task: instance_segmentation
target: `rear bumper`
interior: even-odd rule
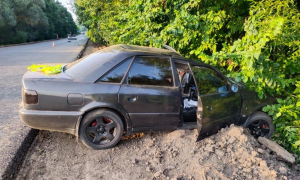
[[[78,125],[83,113],[82,112],[66,111],[45,111],[29,110],[22,108],[19,110],[19,114],[23,122],[30,127],[35,129],[46,130],[62,132],[70,133],[76,135],[77,135],[77,130]]]

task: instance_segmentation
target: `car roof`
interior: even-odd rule
[[[115,45],[105,48],[107,50],[115,51],[119,51],[119,53],[138,53],[135,55],[148,55],[152,54],[157,56],[158,55],[166,55],[171,56],[176,59],[183,62],[190,63],[190,65],[197,65],[206,66],[210,66],[210,65],[203,63],[201,63],[195,60],[188,59],[182,56],[180,53],[168,50],[169,49],[163,49],[152,47],[142,46],[132,45],[122,44],[118,44],[120,45]]]
[[[77,66],[75,63],[75,68],[68,70],[67,74],[71,75],[72,71],[76,73],[73,73],[78,75],[76,76],[70,76],[74,79],[81,81],[95,82],[99,78],[112,68],[127,58],[135,56],[170,56],[176,60],[174,61],[180,61],[186,63],[190,63],[190,65],[212,66],[202,63],[188,59],[184,57],[178,53],[170,50],[157,48],[153,47],[138,46],[134,45],[118,44],[120,45],[115,45],[107,47],[96,52],[82,59],[83,60],[88,59],[85,61],[79,62]],[[81,70],[85,69],[85,71]]]
[[[164,55],[175,56],[182,57],[182,55],[176,52],[165,49],[155,48],[156,47],[139,46],[135,45],[119,44],[120,45],[115,45],[105,48],[105,49],[109,51],[113,51],[121,53],[127,53],[125,52],[134,53],[134,52],[137,53],[142,54],[142,53],[158,55]]]

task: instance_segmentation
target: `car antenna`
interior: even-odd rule
[[[170,51],[178,53],[176,50],[169,46],[164,44],[163,47],[164,48],[170,50]]]

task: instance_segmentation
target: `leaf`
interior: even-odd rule
[[[300,140],[299,140],[294,143],[296,146],[300,146]]]
[[[261,100],[263,98],[263,94],[261,93],[259,93],[258,96]]]
[[[254,53],[254,57],[258,60],[261,53],[260,51],[255,51]]]
[[[279,98],[277,98],[277,102],[281,104],[283,103],[283,100]]]
[[[277,123],[276,124],[276,128],[277,128],[281,127],[285,125],[285,123],[281,122]]]
[[[274,63],[273,66],[274,68],[278,68],[280,65],[279,63]]]
[[[282,115],[281,112],[278,112],[276,115],[276,117],[280,117]]]

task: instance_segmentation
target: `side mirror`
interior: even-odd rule
[[[231,85],[231,90],[234,92],[238,92],[238,85],[234,84]]]

